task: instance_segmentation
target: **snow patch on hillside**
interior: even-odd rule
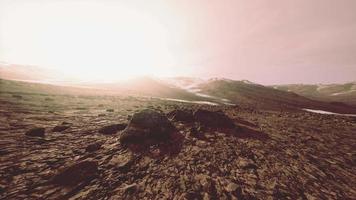
[[[248,84],[257,84],[248,80],[242,80],[243,83]]]
[[[330,86],[322,84],[318,84],[317,87],[317,89],[315,90],[319,91]]]
[[[226,81],[233,81],[228,79],[213,78],[208,80],[193,78],[174,78],[172,79],[165,79],[164,81],[170,85],[182,89],[186,91],[194,94],[201,97],[208,98],[209,98],[213,100],[223,101],[225,105],[236,105],[231,103],[230,104],[230,100],[221,98],[214,96],[202,93],[201,92],[200,85],[208,82],[211,81],[221,80]]]
[[[305,109],[301,109],[303,110],[314,113],[329,115],[333,115],[344,116],[349,116],[356,117],[356,114],[344,114],[336,113],[327,111],[319,110],[309,109],[303,108]]]
[[[349,90],[347,91],[334,93],[330,95],[333,96],[342,95],[354,92],[356,92],[356,90]]]
[[[200,91],[199,86],[201,84],[205,82],[206,82],[206,80],[197,78],[173,78],[169,79],[170,78],[162,80],[172,86],[185,90],[192,93],[196,93]]]
[[[208,101],[192,101],[180,99],[170,98],[158,98],[162,100],[172,101],[184,103],[188,103],[201,104],[216,106],[220,104]]]

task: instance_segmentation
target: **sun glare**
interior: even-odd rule
[[[20,6],[6,14],[7,18],[2,24],[7,31],[3,33],[4,43],[13,48],[5,52],[9,62],[32,64],[54,68],[61,71],[70,76],[83,80],[114,80],[130,78],[136,76],[146,75],[167,76],[172,75],[167,68],[174,63],[174,58],[170,52],[169,43],[170,33],[155,17],[123,5],[104,5],[96,3],[70,3],[65,4],[46,4],[36,7],[32,4]]]

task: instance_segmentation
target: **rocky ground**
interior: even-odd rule
[[[65,96],[0,93],[0,199],[356,199],[356,119],[351,117],[334,116],[292,111],[267,111],[237,106],[213,106],[173,102],[141,97],[79,96]],[[141,144],[124,144],[121,138],[135,113],[146,108],[155,109],[163,115],[167,115],[170,121],[158,121],[172,124],[174,134],[159,142],[149,141],[143,149]],[[220,109],[237,127],[208,127],[214,123],[201,118],[183,115],[183,120],[173,117],[171,111],[177,112],[186,109],[194,111],[198,109],[218,113]],[[140,126],[129,130],[145,131]],[[36,127],[45,129],[32,130]]]

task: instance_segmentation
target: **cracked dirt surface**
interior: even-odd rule
[[[141,97],[81,96],[64,96],[25,94],[15,97],[9,93],[0,93],[0,199],[352,199],[356,197],[356,119],[351,117],[334,116],[292,111],[268,111],[236,106],[215,106],[181,103]],[[144,152],[134,152],[119,143],[120,130],[115,134],[104,134],[97,132],[100,128],[113,124],[127,124],[135,111],[147,108],[155,108],[167,113],[175,109],[197,109],[197,107],[213,111],[221,110],[233,120],[240,128],[232,132],[224,130],[199,130],[204,137],[197,137],[193,132],[194,123],[171,121],[183,138],[176,154],[169,154],[153,145],[150,149]],[[71,185],[55,184],[54,177],[64,170],[83,161],[97,163],[89,171],[89,177]],[[42,127],[46,129],[44,137],[28,137],[24,133],[34,127]],[[53,128],[64,123],[71,127],[55,133]]]

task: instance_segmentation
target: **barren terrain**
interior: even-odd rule
[[[256,110],[250,107],[232,106],[214,106],[174,102],[135,96],[83,96],[63,95],[15,94],[4,92],[0,95],[1,144],[0,153],[0,199],[7,199],[353,199],[356,195],[356,180],[355,169],[356,119],[352,117],[316,114],[305,112]],[[212,111],[222,110],[238,127],[232,130],[221,129],[195,129],[195,122],[179,122],[171,118],[172,123],[181,137],[165,148],[155,145],[140,151],[135,151],[121,144],[119,139],[122,132],[104,134],[99,131],[103,127],[114,124],[127,124],[134,113],[146,108],[156,109],[166,113],[183,109],[195,110],[199,108]],[[32,137],[24,134],[33,127],[45,128],[45,137]],[[63,183],[60,176],[66,169],[69,174]],[[58,133],[52,129],[59,125],[64,126],[63,130],[57,128]]]

